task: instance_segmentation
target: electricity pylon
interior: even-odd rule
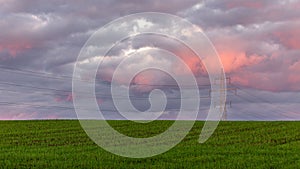
[[[230,85],[231,83],[231,78],[229,77],[224,77],[224,73],[223,69],[221,69],[221,73],[219,78],[215,78],[214,81],[214,85],[219,85],[219,90],[209,90],[209,95],[211,98],[211,93],[214,92],[219,92],[220,94],[220,96],[219,103],[213,103],[214,105],[214,107],[219,107],[221,113],[222,111],[223,113],[222,120],[225,121],[227,120],[227,105],[228,103],[225,98],[225,91],[234,91],[235,96],[237,93],[237,88],[232,88],[234,87],[227,88],[227,84]],[[229,105],[231,108],[231,101],[229,101]],[[226,87],[224,83],[223,83],[226,79]],[[219,83],[216,82],[220,81],[219,82]]]

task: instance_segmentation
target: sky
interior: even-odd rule
[[[54,119],[73,119],[77,117],[73,107],[72,78],[74,67],[80,51],[89,37],[101,27],[117,18],[136,13],[145,12],[161,12],[175,15],[185,19],[201,28],[214,46],[219,55],[227,77],[232,80],[228,87],[237,90],[227,92],[227,120],[300,120],[300,0],[212,0],[200,1],[192,0],[184,1],[178,0],[160,1],[156,0],[146,1],[126,1],[102,0],[98,1],[26,0],[22,1],[10,0],[0,0],[0,120]],[[140,55],[135,56],[126,64],[120,68],[123,73],[118,76],[116,81],[121,84],[128,80],[130,72],[154,64],[171,70],[183,77],[187,76],[178,63],[171,59],[163,59],[162,53],[148,52],[142,52],[157,47],[167,49],[182,58],[197,78],[197,82],[201,85],[200,94],[205,97],[209,94],[208,78],[205,68],[200,60],[196,58],[192,52],[177,42],[164,37],[158,37],[153,35],[130,38],[114,47],[108,54],[110,57],[104,61],[102,69],[98,70],[95,90],[97,94],[97,103],[105,112],[106,117],[112,119],[122,119],[121,115],[117,113],[111,98],[110,84],[112,79],[112,72],[121,61],[119,56],[125,57],[129,52],[140,52]],[[161,119],[174,119],[180,104],[180,96],[176,82],[170,75],[155,70],[143,71],[131,80],[134,84],[146,84],[130,86],[130,96],[132,104],[140,111],[148,110],[150,104],[147,98],[152,90],[157,88],[164,92],[168,100],[164,111],[161,115]],[[204,98],[200,107],[198,119],[205,119],[210,101]],[[115,36],[111,35],[99,40],[103,42],[112,40]],[[126,92],[119,90],[120,102],[124,100],[123,96]],[[87,73],[78,79],[90,78]],[[121,33],[127,31],[119,28]]]

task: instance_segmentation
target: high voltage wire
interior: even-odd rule
[[[38,72],[30,70],[25,69],[13,68],[8,67],[0,65],[0,69],[3,71],[13,73],[34,76],[38,77],[54,79],[61,80],[76,80],[81,81],[87,83],[93,83],[90,81],[84,80],[80,78],[70,76],[62,75],[56,75],[54,76],[53,74],[44,72]],[[193,88],[196,86],[192,85],[182,85],[180,86],[176,84],[148,84],[138,83],[134,83],[130,85],[139,86],[158,86],[177,87],[189,87]],[[197,87],[204,87],[211,86],[211,84],[198,84]],[[107,84],[106,82],[105,84]]]
[[[21,105],[35,107],[37,108],[42,107],[57,108],[62,109],[60,108],[65,109],[75,109],[71,107],[60,106],[54,105],[48,105],[34,104],[19,102],[6,102],[0,101],[0,105],[17,105],[17,106]]]
[[[8,72],[22,74],[34,76],[49,78],[54,79],[59,79],[64,80],[68,79],[71,80],[73,79],[82,81],[86,82],[84,81],[87,81],[80,78],[77,78],[72,76],[62,75],[54,75],[53,73],[41,72],[31,70],[27,69],[14,68],[1,65],[0,64],[0,69],[3,71]]]
[[[42,108],[51,109],[55,108],[56,109],[73,110],[74,110],[74,107],[63,106],[53,105],[49,105],[33,104],[29,103],[17,102],[6,102],[0,101],[0,105],[15,105],[19,106],[21,105],[33,107],[38,108]],[[96,110],[89,109],[77,108],[80,110],[85,110],[94,111],[98,111]],[[108,109],[104,109],[104,110],[101,111],[114,111],[116,110]]]
[[[38,72],[30,70],[23,69],[17,68],[12,68],[0,65],[1,70],[6,72],[18,74],[27,75],[35,77],[40,77],[49,79],[64,80],[77,80],[82,81],[86,83],[92,83],[85,80],[80,79],[69,76],[63,75],[57,76],[53,76],[53,74],[44,72]],[[68,90],[64,90],[46,87],[41,87],[29,85],[20,84],[5,82],[0,82],[0,84],[5,85],[18,87],[22,87],[34,89],[51,91],[60,92],[58,93],[52,93],[38,92],[41,94],[49,95],[68,96],[72,91]],[[178,87],[178,85],[155,84],[154,84],[133,84],[133,86],[163,86],[174,87]],[[23,103],[3,102],[1,104],[5,103],[9,105],[20,105],[18,104],[30,106],[37,107],[39,108],[43,106],[44,108],[44,105],[36,105]],[[96,96],[100,96],[100,98],[109,99],[107,98],[112,99],[112,95],[107,95],[100,93],[96,93]],[[132,100],[140,100],[149,99],[149,97],[143,97],[129,96],[131,101]],[[74,109],[69,107],[55,106],[51,106],[49,107],[53,108]],[[174,98],[168,97],[167,99],[175,100],[184,99],[192,99],[190,98]],[[2,91],[8,91],[18,93],[16,90],[4,89],[0,89]],[[114,99],[128,99],[128,98],[124,96],[120,96],[118,97],[114,97]],[[83,92],[77,92],[80,94],[87,94],[89,93]],[[206,84],[208,85],[201,85],[202,86],[210,86],[210,84]],[[187,87],[195,87],[193,86],[184,86]],[[200,85],[197,85],[197,87],[200,87]],[[63,92],[67,94],[60,93]],[[208,98],[206,97],[201,97],[204,98]]]
[[[259,100],[263,102],[261,103],[266,103],[272,106],[271,107],[271,108],[279,113],[282,113],[288,111],[286,110],[281,108],[280,105],[275,106],[273,103],[260,97],[258,97],[251,93],[237,86],[233,86],[239,89],[241,91],[245,93],[250,96],[251,96],[256,99],[255,101],[250,99],[247,99],[239,95],[236,95],[239,97],[252,103],[257,104],[257,100]],[[289,112],[296,113],[292,111],[291,111]],[[287,117],[289,116],[283,115]]]
[[[0,86],[1,84],[4,85],[20,87],[35,89],[41,90],[45,90],[59,92],[63,92],[67,94],[59,93],[54,93],[57,95],[68,96],[68,95],[73,92],[70,90],[64,90],[51,88],[45,87],[40,87],[29,85],[20,84],[5,82],[0,82]],[[95,92],[96,96],[102,97],[106,97],[111,96],[113,95],[102,94],[104,93],[99,93]],[[78,94],[84,94],[89,95],[93,93],[82,92],[78,92]],[[16,90],[4,89],[0,89],[3,91],[11,91],[16,92]],[[133,95],[129,95],[129,97],[144,98],[146,97],[138,97]],[[127,99],[127,96],[123,95],[117,95],[115,96],[122,97],[126,97]],[[203,96],[205,97],[199,97],[202,98],[208,98],[208,96]],[[179,98],[173,98],[176,99],[181,99]],[[146,98],[148,98],[147,96]]]
[[[97,97],[108,99],[117,99],[117,100],[121,99],[126,100],[124,99],[137,100],[146,100],[150,98],[148,97],[143,97],[129,96],[129,98],[125,96],[121,97],[123,96],[117,95],[120,97],[114,97],[111,95],[106,95],[100,94],[102,95],[96,95],[96,97],[99,96]],[[36,92],[34,92],[43,95],[57,96],[61,96],[65,97],[70,96],[70,94],[54,93]],[[0,87],[0,91],[11,92],[16,93],[29,94],[33,94],[25,91],[19,91],[8,89],[2,89]],[[168,101],[169,99],[171,100],[188,99],[195,99],[192,97],[167,97]],[[93,98],[95,97],[88,96],[84,96],[80,95],[81,98]],[[210,99],[210,97],[208,96],[203,96],[205,97],[200,97],[198,98],[206,99]]]
[[[284,112],[286,110],[279,108],[281,107],[276,106],[276,107],[270,102],[266,100],[256,96],[251,93],[248,92],[239,87],[233,85],[233,86],[238,88],[241,92],[242,91],[248,95],[249,95],[255,98],[256,100],[254,100],[237,95],[240,98],[247,101],[247,102],[256,103],[257,103],[257,100],[257,99],[262,101],[264,103],[270,104],[273,109],[280,113]],[[25,103],[6,102],[5,102],[0,102],[1,105],[25,105],[38,108],[49,108],[54,109],[52,108],[61,109],[75,109],[72,107],[68,107],[53,105],[41,105]],[[2,91],[11,91],[8,89],[0,89]],[[185,99],[183,98],[167,98],[170,99]],[[102,110],[105,111],[117,111],[115,110]],[[40,94],[51,94],[49,93],[43,93],[43,92]],[[116,98],[119,99],[128,99],[126,98]],[[15,85],[22,86],[24,85],[12,84]],[[145,99],[149,99],[148,96],[147,98],[143,98]],[[285,117],[289,117],[287,116],[283,114]],[[138,99],[142,99],[140,98],[135,98]],[[16,92],[18,91],[14,91],[12,92]],[[87,110],[89,109],[85,109],[83,110]],[[68,95],[63,95],[66,96]],[[44,87],[43,89],[45,89]],[[59,95],[61,95],[60,93]]]
[[[88,83],[92,83],[85,80],[78,78],[70,76],[64,75],[54,75],[50,73],[42,72],[38,72],[30,70],[23,69],[17,68],[12,68],[5,66],[0,65],[0,69],[3,71],[13,73],[25,75],[30,75],[30,76],[46,78],[50,79],[65,80],[77,80],[82,81]],[[68,90],[64,90],[46,87],[41,87],[28,85],[20,84],[5,82],[0,82],[0,84],[5,85],[18,87],[22,87],[34,89],[51,91],[60,92],[55,94],[55,95],[64,96],[68,96],[72,91]],[[278,106],[275,107],[270,101],[261,98],[256,96],[249,92],[244,90],[239,87],[232,85],[233,86],[242,91],[246,93],[246,94],[271,105],[272,105],[273,109],[280,110],[280,112],[284,112],[287,111]],[[132,86],[151,86],[164,87],[162,86],[170,87],[180,87],[176,84],[175,85],[171,84],[149,84],[133,83]],[[109,98],[111,98],[111,95],[96,93],[96,96],[104,97]],[[134,100],[137,99],[137,100],[144,99],[149,99],[148,97],[144,97],[128,96],[131,97],[135,97],[133,98],[129,98]],[[254,103],[254,101],[253,100],[244,98],[245,97],[237,96],[249,102]],[[202,85],[197,85],[197,87],[207,87],[212,86],[209,84],[206,84]],[[1,91],[5,91],[18,92],[16,91],[12,91],[9,89],[0,89]],[[127,99],[127,97],[120,95],[118,99]],[[185,85],[183,86],[179,86],[182,87],[194,87],[196,86],[189,85]],[[39,92],[42,94],[50,95],[50,93]],[[170,99],[187,99],[185,98],[167,98]],[[59,93],[61,92],[67,93],[67,94]],[[86,94],[88,94],[85,92],[81,92]],[[210,98],[208,97],[202,97],[205,98]],[[293,111],[290,112],[294,113]]]
[[[47,105],[35,104],[19,102],[6,102],[0,101],[0,105],[8,106],[12,105],[16,106],[20,106],[20,105],[33,107],[37,108],[48,109],[58,109],[69,110],[73,110],[76,108],[72,107],[65,106],[51,105]],[[100,107],[99,106],[99,110],[103,111],[114,112],[118,112],[118,110],[116,109],[104,109]],[[98,109],[89,109],[81,107],[81,109],[79,106],[78,110],[93,111],[98,111]],[[166,109],[168,110],[163,110],[166,111],[178,111],[181,109]],[[200,108],[197,110],[207,110],[207,108]],[[195,109],[187,110],[189,109],[187,109],[183,110],[186,111],[190,111]]]
[[[19,74],[28,74],[32,76],[37,76],[47,78],[66,80],[66,78],[71,79],[74,77],[66,76],[62,76],[56,77],[58,76],[52,76],[52,74],[47,73],[37,72],[29,70],[16,68],[16,69],[8,67],[5,67],[0,65],[0,69],[4,70],[5,71],[11,72]],[[45,90],[59,92],[63,92],[68,94],[65,95],[69,95],[72,91],[46,87],[41,87],[29,85],[20,84],[5,82],[0,82],[0,84],[4,85],[29,88],[36,90],[36,89],[41,90]],[[178,85],[174,85],[158,84],[133,84],[130,86],[163,86],[174,87],[178,87]],[[111,97],[111,95],[108,95],[100,93],[96,93],[96,96],[105,97]],[[91,94],[93,93],[82,92],[78,92],[78,94]],[[203,86],[210,86],[210,84],[207,84],[203,85],[197,85],[197,87]],[[172,99],[183,99],[181,98],[169,98]],[[117,95],[121,97],[125,97],[127,96]],[[146,99],[140,97],[136,99]],[[135,96],[128,96],[131,97],[137,97]],[[190,87],[194,87],[196,86],[191,86],[190,84]],[[201,97],[203,98],[207,98],[207,96],[205,97]],[[62,94],[57,94],[60,95],[64,95]],[[148,98],[149,97],[145,98],[148,99]]]
[[[251,112],[250,110],[246,111],[243,111],[244,114],[245,112],[249,115],[253,116],[259,119],[260,118],[263,116],[267,118],[268,118],[270,114],[269,115],[265,113],[268,112],[268,109],[261,109],[258,111],[262,111],[259,113],[253,113],[253,111]],[[283,111],[279,110],[274,107],[268,107],[273,110],[273,111],[278,113],[277,116],[279,116],[290,117],[285,114],[281,114],[286,111]],[[239,95],[236,96],[240,98],[243,100],[245,100],[249,102],[254,103],[257,105],[258,103],[250,99],[248,99]],[[274,114],[273,115],[274,117]]]
[[[245,100],[252,103],[256,103],[256,102],[249,99],[241,96],[239,95],[236,96],[240,98],[243,100]],[[256,114],[258,113],[254,114],[252,113],[254,112],[246,111],[246,113],[249,115],[255,116],[256,117],[260,117]],[[262,111],[267,111],[265,110],[259,110]],[[243,112],[244,114],[245,112],[245,111]],[[239,111],[240,111],[240,110],[239,109]]]
[[[70,93],[72,91],[66,90],[56,89],[52,88],[40,87],[28,85],[19,84],[6,82],[0,82],[0,84],[5,85],[11,86],[15,86],[29,88],[43,90],[49,90],[53,91],[60,92]]]

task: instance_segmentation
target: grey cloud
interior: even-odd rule
[[[194,23],[198,24],[205,28],[220,28],[230,26],[239,25],[237,24],[245,25],[258,24],[266,22],[277,22],[289,20],[294,20],[299,18],[300,13],[296,6],[297,6],[298,1],[275,1],[265,0],[261,1],[257,0],[253,1],[247,1],[233,0],[235,1],[227,0],[223,1],[215,0],[209,0],[201,2],[198,8],[191,8],[185,11],[180,13],[182,16],[186,17]]]
[[[299,110],[296,103],[299,99],[299,94],[288,93],[297,83],[290,83],[285,75],[293,74],[287,68],[299,60],[299,48],[284,39],[288,35],[295,34],[292,28],[298,29],[300,13],[292,3],[283,3],[288,1],[257,0],[253,1],[226,0],[222,1],[216,0],[209,0],[203,5],[197,0],[185,1],[173,0],[168,2],[152,1],[77,1],[64,2],[57,0],[51,1],[29,0],[27,1],[18,1],[0,2],[0,60],[1,64],[12,68],[29,69],[33,71],[52,73],[48,76],[56,76],[65,75],[71,78],[73,70],[73,65],[82,46],[92,33],[100,27],[118,17],[137,12],[151,11],[172,13],[183,17],[202,27],[214,43],[223,43],[229,47],[243,51],[248,57],[255,55],[266,57],[263,61],[253,65],[242,67],[229,75],[246,77],[250,79],[249,85],[241,84],[250,88],[254,86],[266,87],[273,86],[274,90],[287,91],[287,93],[272,94],[255,90],[251,92],[285,109]],[[17,106],[1,105],[0,118],[6,117],[11,119],[58,118],[77,118],[73,109],[68,110],[50,107],[54,105],[72,107],[72,102],[66,101],[68,93],[53,91],[36,90],[8,85],[0,85],[2,88],[14,90],[22,94],[14,94],[2,91],[0,101],[23,102],[34,104],[47,105],[51,108],[40,108],[29,106]],[[269,104],[259,103],[259,99],[250,104],[246,100],[233,99],[233,106],[229,115],[231,119],[241,119],[268,120],[285,119],[287,115],[278,113],[272,114],[274,107]],[[71,91],[71,79],[55,80],[51,78],[40,78],[14,73],[1,72],[0,81],[55,89],[60,90]],[[171,41],[155,42],[155,38],[136,38],[131,47],[136,50],[145,44],[173,49],[174,44],[167,46],[162,45],[172,43]],[[174,118],[176,113],[174,109],[178,108],[179,102],[171,99],[167,106],[167,112],[163,117],[168,118]],[[96,91],[105,95],[109,95],[109,85],[99,85]],[[107,97],[102,104],[103,108],[115,110],[111,99]],[[147,101],[132,101],[143,110],[149,106]],[[169,90],[162,88],[171,97],[178,97],[178,90]],[[122,48],[128,47],[128,42],[120,45],[116,51],[112,51],[112,55],[118,54]],[[262,107],[270,107],[261,115],[257,115],[258,105]],[[121,117],[116,113],[106,112],[107,116],[112,119]],[[147,93],[130,93],[137,96],[147,96]],[[209,101],[203,101],[203,106],[208,109]],[[168,78],[164,83],[168,84],[175,83]],[[110,34],[105,40],[109,41],[113,39]],[[266,75],[270,81],[262,81]],[[299,119],[297,112],[292,117]],[[207,115],[204,110],[201,119]],[[284,32],[281,36],[273,33]],[[242,95],[248,99],[252,96]],[[207,90],[200,91],[205,95]],[[120,34],[128,30],[120,30]],[[60,103],[54,99],[61,99]],[[222,40],[223,37],[228,37],[228,39]],[[237,43],[231,46],[231,42]],[[298,71],[293,73],[297,75]]]

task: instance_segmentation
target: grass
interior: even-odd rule
[[[163,154],[149,158],[143,159],[133,159],[116,156],[105,151],[90,140],[81,127],[78,121],[74,120],[47,120],[43,121],[0,121],[0,168],[296,168],[300,167],[300,122],[221,122],[213,136],[205,144],[199,144],[198,141],[203,122],[196,122],[193,128],[183,141],[174,148]],[[146,137],[155,135],[163,131],[174,123],[171,121],[157,121],[146,124],[135,124],[129,121],[109,121],[111,125],[122,133],[132,136],[139,137]]]

